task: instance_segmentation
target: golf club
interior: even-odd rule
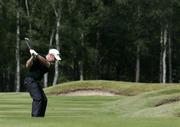
[[[25,38],[25,41],[29,49],[31,49],[31,47],[29,43],[30,43],[30,42],[29,38]]]

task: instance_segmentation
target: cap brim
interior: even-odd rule
[[[60,56],[58,55],[56,55],[54,56],[56,60],[59,60],[57,61],[61,60]]]

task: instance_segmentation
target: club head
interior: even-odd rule
[[[31,47],[29,43],[30,43],[30,42],[29,38],[24,38],[27,45],[30,50],[31,48]]]
[[[29,41],[29,38],[23,38],[27,41]]]

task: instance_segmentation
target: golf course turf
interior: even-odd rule
[[[28,94],[29,93],[0,93],[0,127],[180,127],[180,98],[180,86],[177,84],[168,84],[164,85],[160,84],[139,84],[123,82],[103,81],[81,81],[77,82],[73,82],[65,83],[52,87],[46,88],[45,91],[48,96],[48,105],[45,118],[31,118],[31,103],[32,101]],[[61,93],[68,93],[73,91],[82,90],[87,90],[89,89],[96,89],[104,91],[108,91],[117,95],[115,96],[61,96]]]

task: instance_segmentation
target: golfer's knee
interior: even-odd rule
[[[45,99],[43,97],[39,96],[34,96],[33,99],[35,101],[43,101]]]

